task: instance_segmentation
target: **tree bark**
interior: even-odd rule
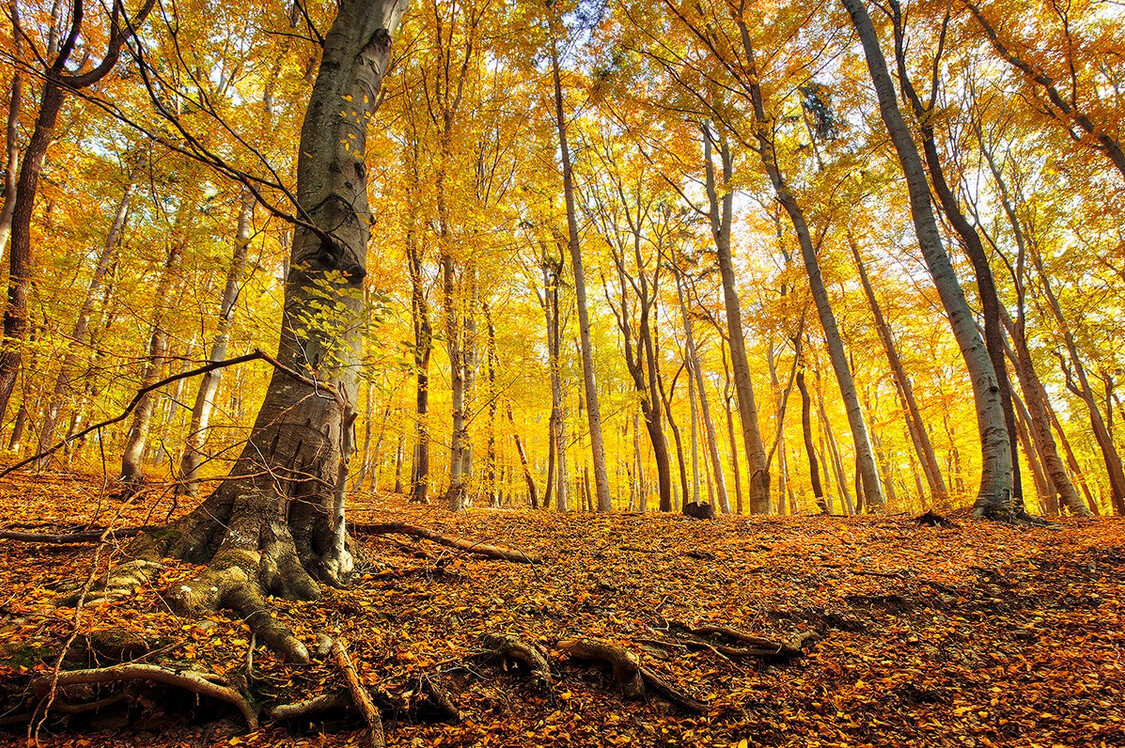
[[[323,55],[301,131],[297,169],[297,199],[303,222],[297,226],[292,246],[277,361],[249,440],[233,467],[230,477],[194,511],[133,549],[135,553],[151,559],[161,554],[210,565],[197,580],[182,584],[170,601],[190,611],[226,607],[244,616],[261,640],[293,660],[306,660],[309,652],[266,608],[263,593],[302,599],[316,599],[320,592],[314,578],[338,585],[348,581],[354,566],[344,531],[343,487],[353,443],[356,391],[355,373],[360,363],[364,276],[372,216],[367,200],[366,130],[389,59],[392,39],[406,4],[403,0],[340,0],[335,20],[325,36]],[[326,314],[325,295],[335,301]]]
[[[906,414],[906,424],[930,491],[932,499],[936,502],[944,502],[949,496],[929,436],[917,405],[911,382],[905,371],[892,334],[876,298],[857,244],[849,233],[847,239],[857,266],[860,281],[874,318],[876,329],[888,359],[898,394],[902,400]]]
[[[801,397],[801,418],[803,439],[810,471],[810,479],[815,500],[822,513],[829,514],[829,509],[825,499],[825,494],[820,479],[819,465],[812,434],[811,415],[811,399],[804,376],[804,369],[799,369],[796,374],[796,381]]]
[[[862,43],[868,69],[878,97],[881,116],[891,138],[907,184],[915,233],[929,272],[937,289],[963,357],[973,389],[982,453],[982,476],[974,511],[978,517],[1019,513],[1010,506],[1013,496],[1013,466],[996,373],[941,238],[933,213],[928,183],[922,161],[909,129],[898,107],[894,86],[873,24],[862,0],[842,0]]]
[[[803,210],[791,191],[778,165],[771,126],[758,80],[754,51],[746,23],[739,17],[738,23],[748,64],[748,83],[755,117],[755,136],[759,158],[769,178],[778,201],[787,213],[797,237],[811,293],[825,337],[825,342],[840,391],[855,445],[857,465],[865,495],[872,509],[881,510],[885,502],[871,441],[842,340],[824,281],[815,244]]]
[[[563,184],[568,230],[568,247],[571,259],[578,315],[582,355],[582,365],[598,511],[607,512],[613,510],[609,490],[599,401],[593,357],[583,260],[580,246],[572,171],[564,110],[557,41],[552,27],[551,42],[551,56],[554,90],[556,125],[559,142]]]
[[[182,214],[177,217],[177,223],[183,230],[173,230],[172,240],[156,286],[152,326],[147,353],[147,359],[140,387],[146,387],[158,380],[167,360],[169,340],[164,306],[169,300],[172,283],[182,257],[186,240],[182,233],[185,229]],[[137,483],[144,481],[142,466],[157,396],[150,392],[145,395],[135,409],[124,447],[120,476],[123,481]],[[180,210],[187,210],[186,206]]]
[[[768,513],[770,509],[769,476],[766,455],[759,428],[757,407],[754,395],[741,318],[741,307],[736,288],[730,241],[733,201],[733,160],[726,139],[720,139],[720,155],[723,173],[722,193],[720,197],[712,155],[712,136],[710,132],[704,132],[706,187],[710,208],[710,220],[722,282],[729,335],[730,356],[747,460],[747,469],[749,474],[748,497],[750,512],[757,514]]]
[[[213,362],[225,359],[236,305],[241,288],[253,226],[253,212],[255,201],[250,191],[244,189],[241,195],[231,262],[229,266],[221,299],[217,328],[209,359]],[[202,449],[205,442],[215,396],[217,392],[222,370],[216,369],[205,374],[202,379],[193,405],[187,443],[181,466],[182,491],[188,496],[198,495],[198,471],[202,458]]]
[[[947,181],[943,164],[937,148],[932,118],[938,95],[939,66],[945,39],[945,27],[941,33],[941,40],[933,64],[933,86],[928,104],[923,104],[907,72],[905,54],[905,33],[898,0],[890,0],[894,24],[894,48],[900,83],[904,97],[910,104],[917,120],[924,157],[939,205],[954,229],[974,269],[982,311],[985,346],[994,371],[1007,433],[1012,467],[1012,505],[1014,511],[1020,511],[1023,498],[1021,472],[1019,466],[1019,446],[1016,418],[1004,355],[1004,335],[1001,325],[1002,307],[987,254],[978,232],[965,216],[958,199]]]

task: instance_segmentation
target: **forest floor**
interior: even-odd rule
[[[457,515],[384,497],[357,496],[349,512],[356,522],[406,522],[470,540],[503,544],[542,556],[536,565],[487,560],[416,538],[386,535],[361,537],[371,559],[351,590],[328,590],[320,602],[276,601],[279,616],[313,649],[317,633],[345,637],[362,682],[406,706],[418,700],[426,682],[439,683],[455,701],[461,720],[425,721],[413,711],[385,715],[387,744],[393,746],[1082,746],[1125,745],[1125,520],[1061,520],[1061,529],[1026,529],[956,517],[956,528],[921,527],[911,516],[688,519],[680,516],[541,512],[475,509]],[[233,682],[245,681],[258,704],[292,701],[344,686],[330,656],[303,667],[283,663],[259,646],[248,666],[251,637],[244,623],[221,614],[202,620],[177,618],[165,606],[160,592],[197,571],[188,564],[169,563],[154,584],[116,601],[60,608],[60,581],[83,581],[119,560],[127,541],[52,545],[0,540],[0,725],[0,745],[23,745],[28,739],[29,682],[53,670],[64,642],[74,636],[64,668],[89,667],[94,632],[107,629],[144,644],[143,661],[193,661]],[[268,723],[248,735],[236,711],[181,690],[132,683],[127,698],[78,715],[50,714],[36,732],[43,746],[370,746],[361,720],[346,715],[303,726]],[[152,492],[126,505],[96,478],[44,473],[0,480],[0,527],[41,532],[69,531],[89,523],[119,527],[164,521],[171,499]],[[558,643],[580,636],[625,645],[651,671],[708,706],[696,715],[653,695],[646,701],[625,701],[608,671],[566,657]],[[678,636],[668,621],[721,625],[784,641],[815,630],[798,658],[738,657]],[[546,691],[480,654],[485,634],[515,634],[545,651],[552,671]]]

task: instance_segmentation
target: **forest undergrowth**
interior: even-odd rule
[[[1058,529],[1016,527],[955,516],[952,528],[921,525],[912,516],[689,519],[678,515],[592,514],[475,509],[457,514],[391,497],[353,497],[349,520],[357,524],[404,522],[468,541],[504,545],[538,558],[536,563],[509,563],[409,536],[354,534],[365,554],[355,585],[312,602],[276,601],[278,614],[316,655],[310,665],[286,664],[254,641],[245,623],[220,613],[202,620],[177,617],[161,593],[199,571],[189,564],[168,561],[155,582],[121,599],[60,605],[72,587],[120,563],[127,539],[55,544],[0,541],[0,745],[23,745],[32,736],[45,746],[370,746],[363,719],[350,705],[344,671],[326,637],[347,643],[347,656],[381,712],[388,746],[887,746],[1125,746],[1125,631],[1122,627],[1125,523],[1118,519],[1063,519]],[[162,523],[173,503],[158,485],[127,501],[99,478],[46,473],[9,477],[0,482],[0,523],[6,531],[53,533]],[[143,681],[57,687],[44,719],[41,700],[59,662],[63,671],[135,662],[200,673],[244,696],[261,726],[247,733],[247,717],[231,705],[178,687]],[[638,657],[648,690],[630,700],[610,669],[580,659],[574,641],[618,645]],[[502,637],[544,654],[550,671],[532,674],[494,651]],[[337,699],[330,708],[297,720],[277,720],[277,707],[318,696]],[[747,645],[746,633],[779,643],[772,654]]]

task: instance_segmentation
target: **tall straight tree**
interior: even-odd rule
[[[556,127],[558,136],[568,232],[568,246],[572,267],[579,324],[583,377],[598,512],[612,511],[605,455],[601,416],[590,333],[590,318],[587,303],[584,267],[580,243],[577,215],[561,78],[557,26],[562,24],[552,14],[550,39]]]
[[[973,391],[982,453],[982,476],[974,511],[977,517],[1021,515],[1025,513],[1019,497],[1013,497],[1013,468],[1007,430],[996,375],[983,340],[944,246],[933,212],[928,181],[917,146],[898,106],[895,90],[877,34],[863,0],[842,0],[860,39],[871,79],[876,90],[881,116],[899,160],[907,185],[915,233],[928,269],[947,315],[967,368]]]
[[[751,378],[741,317],[741,305],[735,285],[735,278],[731,246],[731,230],[733,211],[733,158],[726,138],[718,138],[723,184],[718,184],[712,152],[715,135],[704,126],[704,161],[711,227],[722,283],[727,324],[731,366],[733,370],[734,386],[742,428],[743,442],[747,456],[748,484],[748,502],[751,513],[768,514],[770,507],[769,476],[766,452],[760,433],[757,408]],[[737,500],[741,504],[741,491]]]

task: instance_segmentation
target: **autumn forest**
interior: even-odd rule
[[[823,2],[528,0],[5,0],[0,33],[0,99],[5,122],[0,242],[7,285],[0,356],[0,594],[0,633],[19,644],[0,648],[0,727],[21,740],[71,746],[125,704],[135,736],[151,714],[178,713],[181,734],[166,745],[291,740],[343,712],[353,739],[373,745],[801,745],[814,732],[828,744],[1012,745],[1113,735],[1125,670],[1098,664],[1122,642],[1071,635],[1081,667],[1021,636],[1028,630],[1089,632],[1115,618],[1125,535],[1125,350],[1117,337],[1125,307],[1125,6],[1114,0],[827,0]],[[955,635],[960,620],[993,629],[1003,661],[1027,663],[1032,714],[972,701],[975,664],[933,665],[959,688],[918,681],[902,709],[886,705],[914,645]],[[241,717],[222,734],[123,683]],[[838,670],[884,628],[905,648],[871,670]],[[518,706],[488,690],[485,662],[523,675]],[[1109,722],[1081,724],[1038,703],[1053,689]],[[788,706],[750,714],[761,687]],[[830,716],[804,680],[836,693]],[[643,699],[646,712],[605,712]],[[859,727],[843,714],[881,714]],[[850,698],[827,684],[848,676]],[[726,578],[732,599],[705,579]]]

